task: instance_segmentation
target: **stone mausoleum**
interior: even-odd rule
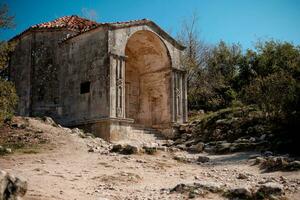
[[[76,16],[65,16],[52,21],[32,26],[12,39],[18,43],[11,57],[10,66],[10,78],[15,84],[19,98],[19,102],[17,111],[20,116],[50,116],[64,126],[81,127],[109,141],[115,141],[130,137],[131,132],[135,129],[144,130],[156,130],[166,136],[172,136],[178,125],[187,121],[187,97],[186,74],[181,64],[180,59],[185,48],[153,22],[146,19],[125,22],[107,23],[99,23]]]

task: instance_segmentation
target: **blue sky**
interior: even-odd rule
[[[297,45],[300,45],[300,0],[0,0],[1,4],[4,3],[8,4],[11,14],[15,15],[16,29],[0,31],[0,39],[8,39],[21,32],[31,25],[55,19],[62,16],[75,14],[82,16],[88,16],[93,18],[100,22],[106,22],[123,21],[146,18],[151,19],[173,36],[180,30],[182,20],[191,16],[193,12],[197,12],[199,19],[198,25],[200,37],[206,42],[214,44],[221,40],[231,43],[241,43],[244,48],[253,47],[253,42],[259,39],[268,39],[272,38],[280,40],[290,41]]]

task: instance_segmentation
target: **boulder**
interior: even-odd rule
[[[248,179],[248,176],[246,174],[240,173],[239,173],[237,177],[237,179]]]
[[[295,170],[300,170],[300,161],[293,161],[289,163],[288,164],[286,168],[287,168],[287,169],[292,171]]]
[[[192,159],[182,155],[175,155],[173,158],[173,159],[178,161],[181,162],[186,163],[190,163],[194,161]]]
[[[131,144],[127,144],[127,146],[126,144],[122,151],[123,154],[136,154],[140,152],[140,148],[137,146]]]
[[[209,160],[209,157],[203,156],[199,156],[197,160],[197,162],[203,163],[208,162],[209,162],[210,158]]]
[[[215,182],[205,181],[201,181],[193,184],[197,187],[195,188],[198,188],[203,189],[209,191],[213,193],[223,192],[223,185],[219,183]]]
[[[200,142],[196,144],[189,147],[189,150],[193,152],[199,153],[203,152],[205,144],[202,142]]]
[[[281,184],[272,182],[268,182],[268,183],[263,184],[258,188],[257,193],[259,194],[263,194],[264,196],[275,195],[279,195],[283,194],[283,186]]]
[[[43,121],[48,124],[53,126],[58,127],[58,126],[55,122],[51,117],[43,117]]]
[[[6,172],[4,171],[0,171],[0,200],[19,200],[26,194],[27,188],[27,182]]]
[[[6,148],[2,146],[0,146],[0,155],[3,154],[7,154],[12,152],[13,151],[9,148]]]
[[[157,151],[158,150],[157,147],[153,146],[143,146],[143,148],[145,152],[146,153],[150,155],[154,155]]]
[[[136,154],[140,152],[141,150],[138,146],[131,144],[124,144],[126,145],[119,144],[115,144],[114,146],[113,144],[113,148],[112,146],[111,152],[115,152],[127,155],[134,154]]]
[[[266,159],[262,157],[256,157],[254,164],[255,165],[261,164],[267,161],[266,160]]]
[[[251,190],[249,189],[251,188],[245,187],[236,187],[238,188],[233,188],[228,191],[228,196],[233,199],[253,199]]]

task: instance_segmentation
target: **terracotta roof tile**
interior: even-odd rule
[[[98,23],[90,20],[79,17],[75,15],[71,15],[73,16],[66,16],[56,19],[52,21],[38,24],[30,27],[30,28],[34,29],[53,28],[66,28],[74,30],[80,31],[80,32],[86,29],[89,29],[98,25]]]

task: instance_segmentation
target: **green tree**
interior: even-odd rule
[[[8,70],[9,54],[13,51],[14,47],[14,44],[4,41],[0,41],[0,125],[6,120],[12,117],[17,101],[17,97],[14,85],[10,82],[8,80]],[[10,28],[14,26],[13,21],[14,18],[8,14],[8,7],[5,5],[1,5],[0,8],[0,29],[5,29]]]

